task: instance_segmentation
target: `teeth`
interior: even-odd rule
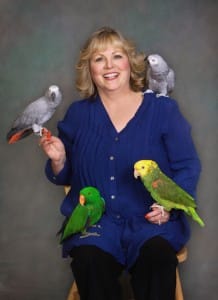
[[[106,74],[105,73],[104,78],[114,78],[118,76],[118,73],[108,73],[110,74]]]

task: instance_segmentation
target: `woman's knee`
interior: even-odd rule
[[[94,267],[96,271],[99,269],[105,268],[105,267],[113,272],[118,273],[122,271],[122,265],[118,263],[114,257],[112,255],[97,247],[92,245],[84,245],[82,246],[74,247],[71,252],[72,262],[71,266],[77,264],[82,265],[88,267]]]
[[[177,266],[178,262],[175,251],[168,241],[164,239],[161,237],[157,236],[149,240],[144,243],[140,250],[139,259],[153,265],[158,264],[159,266],[168,265],[172,265]]]
[[[73,260],[81,260],[85,262],[85,261],[87,262],[95,260],[95,259],[99,254],[101,251],[102,250],[96,247],[97,246],[87,245],[82,245],[84,246],[79,246],[75,247],[72,249],[70,254]]]

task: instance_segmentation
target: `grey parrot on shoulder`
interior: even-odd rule
[[[11,128],[6,137],[9,144],[12,144],[28,136],[33,133],[39,135],[46,134],[49,138],[50,132],[45,128],[42,127],[47,121],[51,119],[56,110],[56,109],[62,100],[62,94],[58,86],[52,84],[46,91],[45,95],[34,101],[30,103],[16,119],[13,123]]]
[[[152,54],[147,56],[148,67],[147,72],[147,79],[148,89],[158,94],[156,95],[159,96],[168,96],[168,95],[173,89],[175,85],[175,75],[174,71],[170,68],[165,60],[160,55],[156,54]]]

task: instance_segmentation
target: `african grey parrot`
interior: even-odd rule
[[[29,104],[24,110],[16,119],[13,123],[11,129],[7,135],[7,140],[9,144],[14,143],[27,136],[33,133],[39,135],[43,134],[43,129],[45,130],[44,132],[46,133],[50,132],[48,130],[43,128],[43,125],[45,123],[53,116],[57,107],[62,101],[62,95],[59,87],[55,85],[51,85],[47,90],[44,96],[43,96]]]
[[[148,88],[154,92],[159,96],[164,95],[162,96],[166,96],[173,90],[175,83],[175,75],[174,71],[170,68],[166,62],[160,55],[156,54],[152,54],[147,57],[148,65],[147,76]]]

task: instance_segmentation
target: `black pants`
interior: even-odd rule
[[[160,237],[155,237],[145,243],[141,248],[140,253],[134,265],[130,270],[132,287],[134,292],[135,300],[175,300],[176,270],[177,263],[176,253],[167,241]],[[111,255],[94,246],[80,246],[73,249],[71,254],[72,258],[71,266],[79,291],[81,300],[121,300],[121,288],[119,282],[119,278],[124,267],[116,261]]]

